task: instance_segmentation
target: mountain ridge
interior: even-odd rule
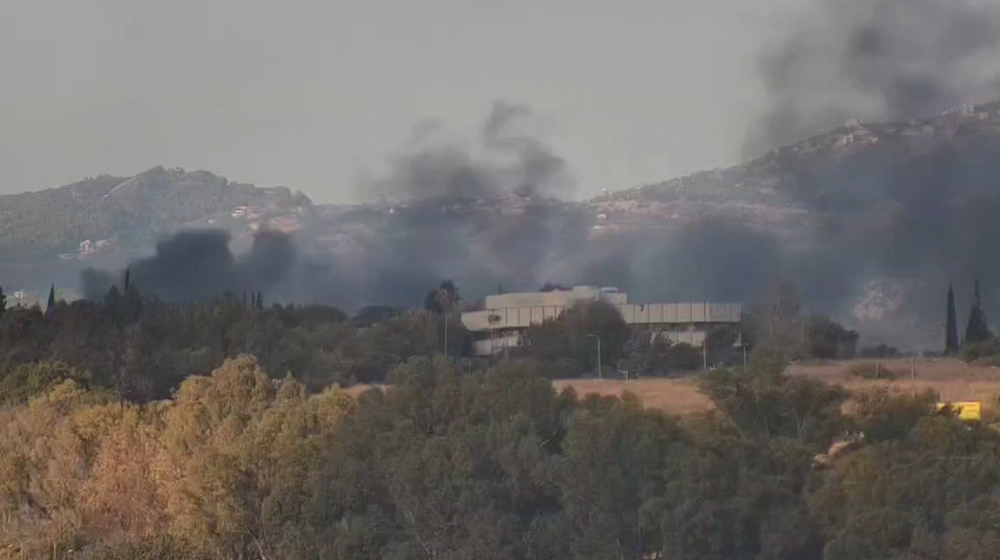
[[[309,210],[314,206],[307,196],[284,187],[262,187],[234,182],[206,171],[187,171],[158,166],[131,177],[104,175],[86,179],[65,186],[11,195],[0,195],[0,255],[26,258],[70,253],[81,248],[82,244],[135,235],[143,241],[168,232],[178,227],[244,206],[276,211],[298,208]]]
[[[183,228],[222,228],[233,234],[234,245],[246,247],[251,234],[265,226],[298,233],[315,253],[335,256],[342,283],[376,287],[362,299],[395,298],[393,289],[407,293],[388,303],[403,303],[435,277],[451,276],[476,293],[519,281],[528,287],[539,280],[616,283],[646,299],[670,297],[753,299],[771,275],[793,277],[814,307],[839,309],[860,319],[897,316],[909,294],[921,293],[913,308],[923,322],[934,317],[934,291],[951,281],[1000,285],[1000,270],[982,257],[1000,236],[994,213],[1000,214],[1000,101],[966,106],[924,119],[885,123],[852,122],[740,164],[607,193],[576,203],[504,189],[478,198],[429,196],[352,205],[314,204],[304,195],[285,188],[263,188],[233,182],[210,173],[155,168],[131,178],[104,176],[33,194],[0,196],[0,274],[5,260],[62,257],[65,262],[120,265],[130,258],[150,253],[157,238]],[[39,224],[58,223],[68,217],[56,236],[39,235]],[[1000,291],[984,294],[986,304],[1000,307]],[[18,245],[37,250],[11,253]],[[385,279],[410,274],[407,281]]]

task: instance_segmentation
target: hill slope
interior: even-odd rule
[[[688,299],[755,300],[776,278],[795,281],[809,307],[856,321],[863,331],[897,343],[918,340],[930,348],[938,343],[944,294],[950,281],[958,288],[960,310],[967,306],[973,281],[981,280],[986,311],[1000,310],[1000,262],[990,257],[1000,237],[1000,103],[963,107],[929,119],[883,124],[853,123],[736,166],[608,194],[576,204],[505,190],[447,199],[439,196],[355,206],[317,206],[285,189],[264,189],[233,183],[209,173],[154,169],[133,178],[101,177],[54,190],[0,198],[0,266],[56,256],[93,261],[103,253],[125,255],[149,253],[156,237],[183,227],[221,227],[239,235],[267,221],[298,232],[303,248],[332,264],[300,280],[297,294],[348,307],[374,303],[413,304],[443,277],[455,279],[469,298],[491,293],[501,284],[508,290],[537,288],[543,281],[600,283],[627,288],[637,300]],[[465,168],[434,169],[433,177],[463,179]],[[40,276],[17,269],[21,278]]]
[[[309,199],[286,188],[265,189],[233,182],[204,171],[191,172],[158,167],[132,177],[100,176],[58,188],[21,194],[0,196],[0,254],[9,257],[33,257],[93,250],[93,245],[103,240],[130,238],[132,242],[141,244],[166,231],[219,214],[230,213],[237,207],[260,210],[279,211],[312,207]]]

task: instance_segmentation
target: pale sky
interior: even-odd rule
[[[359,174],[402,145],[420,120],[439,117],[450,127],[465,131],[479,123],[497,98],[526,104],[545,117],[549,140],[574,171],[580,196],[595,194],[601,187],[626,188],[700,170],[738,163],[744,134],[763,98],[753,56],[777,32],[788,9],[804,4],[790,0],[617,0],[508,0],[501,2],[446,0],[350,2],[331,0],[0,0],[0,194],[43,189],[100,174],[130,175],[156,165],[208,170],[243,182],[286,186],[303,191],[319,203],[356,201]]]

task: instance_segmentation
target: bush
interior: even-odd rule
[[[858,362],[847,367],[846,372],[847,376],[873,380],[886,380],[890,381],[896,379],[896,374],[887,367],[878,362]]]
[[[989,340],[973,344],[969,344],[963,347],[961,354],[962,360],[968,364],[981,358],[1000,355],[1000,340],[994,338]]]

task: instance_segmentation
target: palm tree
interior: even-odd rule
[[[449,315],[458,307],[461,302],[461,297],[458,289],[452,281],[448,280],[443,280],[440,285],[429,294],[424,306],[431,310],[444,315],[444,353],[448,356],[448,347]]]

